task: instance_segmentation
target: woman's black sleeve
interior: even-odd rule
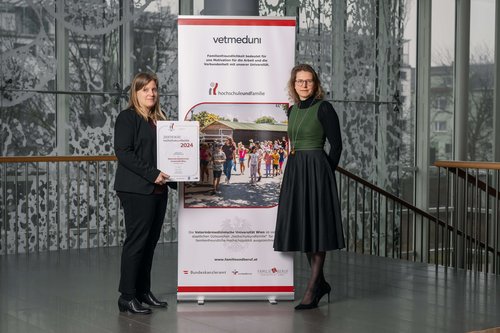
[[[333,170],[335,170],[339,162],[341,156],[342,148],[342,140],[339,119],[336,112],[333,107],[329,102],[323,101],[320,106],[318,110],[318,119],[322,125],[327,139],[331,147],[328,156],[331,165]]]
[[[139,157],[134,151],[134,138],[135,122],[133,114],[125,111],[120,113],[118,116],[115,124],[114,141],[115,154],[118,160],[125,168],[142,177],[148,180],[149,182],[154,183],[160,172],[157,168]]]

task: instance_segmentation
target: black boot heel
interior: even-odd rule
[[[143,307],[135,298],[129,301],[126,300],[120,297],[118,300],[118,307],[120,312],[128,312],[134,314],[151,314],[152,310],[148,308]]]
[[[168,306],[168,303],[165,301],[161,301],[156,298],[152,293],[151,291],[148,292],[143,294],[137,295],[137,300],[142,303],[145,303],[150,306],[155,307],[159,307],[163,308]]]

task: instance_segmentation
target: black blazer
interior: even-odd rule
[[[121,111],[116,120],[114,136],[114,146],[115,152],[118,162],[115,179],[114,188],[117,191],[129,192],[143,194],[152,194],[155,186],[154,182],[160,173],[160,170],[156,168],[157,160],[156,130],[152,128],[150,124],[136,113],[132,108]]]

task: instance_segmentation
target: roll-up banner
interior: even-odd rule
[[[286,112],[288,106],[287,81],[294,62],[295,40],[295,18],[210,16],[178,16],[179,121],[195,120],[200,122],[200,182],[185,182],[180,190],[178,242],[178,278],[177,299],[202,302],[206,300],[290,300],[294,298],[293,275],[293,254],[273,251],[273,243],[281,174],[277,172],[269,172],[264,156],[287,141]]]

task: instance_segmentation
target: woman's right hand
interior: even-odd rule
[[[170,177],[170,176],[165,173],[161,172],[160,173],[157,177],[155,181],[155,184],[159,185],[163,185],[167,183],[167,182]]]

